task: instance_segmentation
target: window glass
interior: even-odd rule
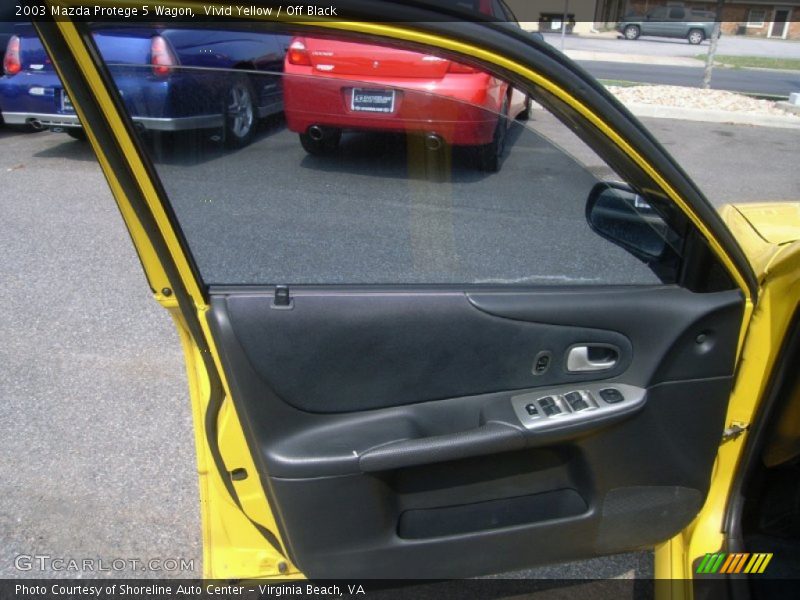
[[[671,8],[669,11],[669,18],[675,20],[679,20],[684,19],[685,15],[685,10],[682,8]]]
[[[504,21],[517,24],[517,20],[515,16],[508,6],[500,0],[493,0],[492,4],[494,16]]]
[[[327,36],[292,37],[268,33],[158,29],[143,34],[138,30],[104,30],[94,35],[128,110],[140,131],[205,284],[652,284],[663,280],[640,258],[595,232],[587,221],[586,206],[593,188],[601,181],[620,181],[620,177],[567,127],[528,96],[497,76],[439,55]],[[236,66],[215,58],[214,47],[225,47],[229,63],[240,50]],[[251,55],[259,60],[240,64]]]
[[[752,27],[763,27],[766,16],[766,10],[760,9],[750,9],[748,16],[747,26]]]

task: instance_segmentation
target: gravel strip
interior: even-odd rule
[[[683,108],[717,110],[735,112],[743,112],[764,115],[786,116],[791,114],[778,106],[774,101],[759,99],[727,91],[660,85],[647,85],[626,87],[616,86],[608,86],[609,90],[624,104],[645,104]],[[800,120],[800,116],[791,115],[795,118]]]

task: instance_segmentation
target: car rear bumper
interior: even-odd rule
[[[214,81],[206,81],[202,95],[185,82],[185,78],[177,75],[168,80],[160,81],[150,80],[138,72],[115,72],[115,81],[131,118],[144,129],[159,131],[181,131],[185,130],[219,128],[225,125],[217,90],[213,85]],[[3,108],[4,119],[7,123],[21,125],[34,123],[45,128],[77,128],[81,126],[76,113],[66,103],[62,87],[54,72],[23,72],[11,78],[0,79],[0,104]]]
[[[396,98],[394,110],[390,113],[359,112],[352,109],[350,98],[355,87],[366,89],[393,88],[379,82],[356,82],[318,77],[289,77],[284,78],[284,103],[287,126],[292,131],[303,134],[313,125],[351,130],[365,130],[437,135],[450,145],[482,145],[492,142],[498,118],[496,107],[502,103],[493,95],[500,95],[500,88],[493,90],[470,88],[455,90],[429,92],[419,83],[420,91],[405,86],[395,89]]]
[[[162,131],[180,131],[196,129],[219,128],[223,126],[224,122],[222,115],[203,115],[197,116],[174,118],[132,117],[133,121],[147,130]],[[33,113],[13,112],[2,112],[3,118],[8,125],[22,125],[31,124],[38,127],[47,128],[80,128],[81,124],[76,114],[67,114]]]

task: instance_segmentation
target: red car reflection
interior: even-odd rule
[[[498,170],[508,125],[513,118],[527,118],[530,103],[526,95],[503,81],[471,66],[436,56],[384,46],[309,37],[297,37],[292,40],[285,59],[284,100],[286,118],[289,129],[299,134],[302,146],[311,154],[323,154],[333,151],[338,146],[343,130],[399,131],[425,136],[425,146],[436,152],[446,144],[479,147],[480,167],[490,172]]]

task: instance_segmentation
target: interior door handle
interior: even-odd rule
[[[611,346],[600,344],[584,344],[571,347],[568,352],[566,364],[568,372],[589,372],[606,370],[614,367],[618,363],[619,354],[617,350]]]

